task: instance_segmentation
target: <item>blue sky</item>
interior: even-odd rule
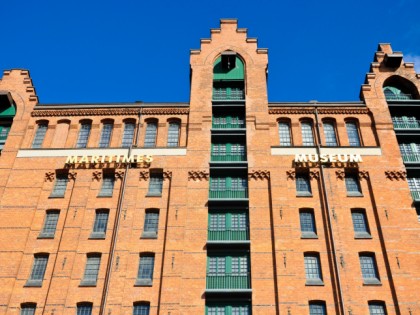
[[[36,1],[7,1],[2,4],[2,43],[0,51],[0,70],[22,68],[29,69],[41,103],[69,103],[132,102],[136,101],[155,102],[165,101],[184,102],[189,101],[189,49],[199,48],[201,38],[209,38],[211,29],[219,27],[219,18],[238,18],[239,27],[248,29],[248,37],[257,37],[259,47],[269,49],[269,101],[345,101],[358,100],[359,90],[379,42],[391,42],[394,51],[402,51],[407,59],[417,61],[416,68],[420,73],[420,0],[375,0],[345,0],[235,1],[183,1],[126,1],[92,0],[52,1],[40,0]]]

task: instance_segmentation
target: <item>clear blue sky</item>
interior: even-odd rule
[[[248,28],[248,37],[257,37],[259,47],[269,49],[269,101],[339,101],[358,100],[359,90],[379,42],[390,42],[395,51],[401,51],[412,60],[417,59],[416,68],[420,67],[420,0],[375,1],[371,0],[317,0],[201,1],[134,0],[128,1],[88,0],[56,1],[4,1],[1,6],[2,14],[0,61],[0,70],[22,68],[29,69],[41,103],[87,103],[106,102],[163,101],[184,102],[189,100],[189,49],[200,47],[200,38],[209,38],[211,29],[219,27],[219,18],[238,18],[240,28]]]

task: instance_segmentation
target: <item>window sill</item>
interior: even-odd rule
[[[355,233],[355,237],[353,238],[358,239],[372,239],[372,236],[368,233]]]
[[[151,287],[152,285],[152,279],[136,279],[136,281],[134,285],[135,286]]]
[[[47,198],[53,199],[58,198],[63,198],[66,196],[62,195],[51,195]]]
[[[298,197],[313,197],[312,193],[308,192],[297,192],[296,195]]]
[[[320,279],[312,279],[310,280],[306,280],[305,286],[324,286],[324,284],[322,280]]]
[[[24,287],[42,287],[42,280],[29,280],[25,283]]]
[[[93,232],[89,237],[89,239],[105,239],[106,235],[104,232]]]
[[[371,279],[363,279],[363,285],[366,286],[381,286],[382,284],[379,279],[373,278]]]
[[[318,239],[318,236],[313,232],[302,232],[301,237],[301,239]]]
[[[111,195],[107,194],[98,194],[97,198],[109,198],[113,196],[111,193]]]
[[[40,233],[38,237],[36,238],[41,239],[54,239],[54,233]]]
[[[80,284],[79,283],[79,287],[96,287],[97,283],[97,281],[91,280],[82,280]]]
[[[360,192],[347,192],[347,197],[363,197],[363,194]]]
[[[146,197],[162,197],[162,193],[158,193],[148,192],[146,195]]]
[[[143,239],[157,239],[157,233],[155,232],[143,232],[140,238]]]

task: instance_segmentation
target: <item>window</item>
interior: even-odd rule
[[[65,195],[66,190],[68,181],[68,174],[66,173],[58,173],[60,174],[56,174],[56,178],[54,187],[50,197],[64,197]]]
[[[250,287],[249,278],[249,258],[247,254],[242,255],[238,254],[237,255],[225,256],[208,256],[207,277],[207,289],[246,289]],[[226,281],[229,277],[230,281]]]
[[[306,277],[306,285],[323,285],[321,269],[319,255],[316,253],[305,253],[304,256],[305,271]]]
[[[385,303],[381,301],[370,301],[368,302],[369,308],[369,314],[372,315],[387,315]]]
[[[140,285],[151,286],[153,281],[153,280],[154,258],[155,260],[154,254],[140,254],[140,259],[138,273],[136,283],[136,285]]]
[[[327,314],[326,310],[326,306],[324,301],[310,301],[309,304],[309,314],[312,315],[325,315]]]
[[[305,146],[314,146],[314,139],[312,129],[312,123],[308,121],[301,123],[302,139],[302,145]]]
[[[21,303],[21,308],[20,315],[34,315],[36,310],[36,304],[34,303],[23,303],[22,305]]]
[[[134,137],[135,125],[133,122],[126,122],[125,124],[122,142],[122,147],[127,148],[131,146],[133,142]]]
[[[420,200],[420,178],[408,177],[410,178],[407,178],[408,183],[411,194],[414,200]]]
[[[296,186],[297,196],[312,196],[311,188],[309,178],[309,174],[307,173],[297,173],[296,176]]]
[[[109,213],[109,209],[98,209],[96,211],[94,224],[93,231],[90,236],[90,238],[105,238]]]
[[[47,210],[43,228],[39,236],[39,238],[54,238],[55,233],[60,211],[58,210]]]
[[[324,122],[323,124],[324,134],[325,138],[326,146],[338,146],[337,141],[334,123],[330,121],[328,122]]]
[[[301,238],[317,238],[316,232],[316,228],[314,214],[312,209],[302,209],[299,214],[300,216]]]
[[[151,172],[150,174],[149,187],[147,195],[150,196],[160,196],[162,195],[163,179],[163,173],[161,172]]]
[[[82,281],[80,285],[83,286],[96,286],[100,265],[101,258],[101,254],[88,254],[85,269],[84,276]]]
[[[157,127],[157,122],[148,122],[147,124],[145,138],[144,143],[144,147],[155,147],[156,145]]]
[[[360,184],[357,173],[352,173],[346,172],[345,175],[345,184],[348,197],[349,196],[361,196],[362,194]]]
[[[38,124],[38,127],[36,131],[35,136],[32,143],[32,148],[41,148],[47,131],[48,125],[48,123],[47,122],[43,122]]]
[[[292,145],[291,140],[291,134],[290,125],[289,123],[284,121],[280,121],[278,124],[278,129],[280,144],[280,146],[290,146]]]
[[[150,303],[145,302],[141,302],[139,303],[135,303],[133,307],[133,315],[149,315],[150,309]]]
[[[212,148],[211,157],[212,161],[246,161],[245,145],[241,143],[212,143]]]
[[[80,128],[78,138],[76,145],[76,148],[86,148],[87,146],[90,133],[91,129],[91,123],[89,122],[82,122]]]
[[[101,189],[98,196],[103,197],[112,197],[113,193],[114,186],[115,180],[115,175],[112,171],[112,173],[104,173],[103,175],[103,179]]]
[[[105,148],[109,147],[110,144],[113,127],[113,123],[109,122],[105,122],[107,123],[103,123],[103,126],[100,139],[99,146],[101,148]]]
[[[91,315],[92,311],[92,303],[78,303],[77,306],[77,315]]]
[[[30,277],[26,284],[26,286],[42,286],[42,283],[46,269],[48,261],[48,254],[35,254],[34,256],[34,260]]]
[[[357,123],[353,121],[350,121],[346,122],[346,128],[349,142],[349,146],[353,146],[357,147],[361,146],[361,143],[358,128]]]
[[[226,241],[230,240],[234,241],[247,240],[249,239],[248,232],[248,217],[246,212],[231,210],[229,212],[225,211],[217,211],[212,210],[209,214],[208,237],[208,241]]]
[[[352,220],[355,234],[355,238],[371,238],[369,230],[365,211],[360,209],[361,210],[352,210],[351,214],[352,216]]]
[[[179,129],[180,125],[179,122],[173,121],[171,122],[169,122],[168,137],[167,142],[167,146],[170,147],[177,147],[179,144]]]
[[[145,217],[143,235],[142,233],[142,238],[157,238],[158,228],[159,217],[159,213],[157,209],[153,210],[146,210]]]
[[[380,281],[378,273],[374,254],[372,253],[360,253],[359,257],[361,268],[364,284],[380,284]]]

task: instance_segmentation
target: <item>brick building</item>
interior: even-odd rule
[[[420,142],[419,105],[420,75],[415,73],[413,64],[405,62],[401,53],[393,52],[389,44],[380,44],[361,89],[359,102],[268,102],[266,85],[268,57],[266,49],[258,48],[256,39],[247,38],[246,30],[238,28],[236,20],[221,20],[220,29],[211,29],[211,39],[201,39],[201,49],[191,50],[191,94],[189,103],[51,104],[40,104],[27,70],[5,71],[0,83],[0,173],[0,314],[17,315],[102,314],[229,315],[314,314],[420,314],[420,228],[415,207],[420,200]]]

